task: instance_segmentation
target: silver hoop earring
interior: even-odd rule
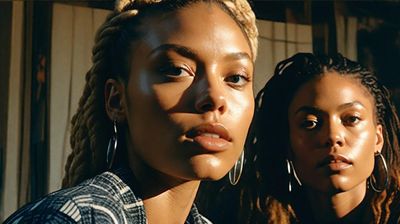
[[[113,122],[113,133],[109,141],[107,150],[106,161],[109,170],[111,168],[113,164],[118,144],[117,133],[117,122],[115,119]]]
[[[388,169],[385,158],[383,156],[380,152],[376,152],[378,153],[375,153],[375,161],[374,170],[369,179],[368,180],[369,184],[374,191],[379,193],[385,190],[388,184],[389,179],[388,174]],[[384,178],[378,178],[375,176],[380,176],[379,173],[380,175],[382,168],[384,172]],[[378,184],[378,182],[383,182],[383,184]],[[377,174],[377,175],[374,174],[376,170]],[[378,164],[379,162],[379,158],[380,160],[380,164]]]
[[[243,170],[244,160],[244,150],[243,150],[240,155],[239,159],[236,162],[234,166],[229,172],[229,180],[231,185],[236,185],[239,181]]]
[[[292,192],[293,188],[292,183],[292,179],[294,178],[300,187],[302,184],[299,178],[298,177],[292,161],[288,159],[286,159],[287,170],[288,174],[288,191],[291,192]]]

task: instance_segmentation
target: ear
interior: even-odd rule
[[[375,152],[381,152],[381,151],[383,147],[384,142],[383,133],[383,128],[381,124],[378,124],[376,127],[376,137],[375,148]]]
[[[111,121],[116,120],[117,122],[121,122],[126,119],[125,118],[126,111],[125,96],[125,85],[121,82],[117,80],[113,79],[108,79],[105,84],[105,88],[104,92],[105,96],[105,109],[108,116]]]

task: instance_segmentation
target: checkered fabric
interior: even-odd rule
[[[127,183],[132,183],[133,176],[130,170],[124,169],[120,169],[112,172],[105,172],[74,187],[57,191],[48,195],[41,199],[26,205],[9,217],[4,224],[31,223],[49,223],[53,224],[58,223],[77,223],[81,224],[94,223],[107,223],[122,224],[131,223],[146,224],[147,220],[142,199],[136,197],[134,193]],[[195,205],[193,205],[185,224],[210,224],[211,222],[201,215],[199,213]]]

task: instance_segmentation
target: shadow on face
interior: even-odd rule
[[[129,165],[138,178],[159,177],[170,183],[192,180],[207,179],[219,179],[225,175],[237,159],[243,148],[248,129],[253,115],[254,105],[252,84],[253,72],[253,63],[250,46],[241,29],[233,19],[216,4],[200,2],[191,4],[161,17],[157,16],[144,18],[141,28],[145,37],[132,43],[132,49],[129,79],[126,84],[118,82],[111,84],[117,91],[117,107],[108,106],[109,111],[122,112],[121,120],[126,121],[127,131],[126,135]]]
[[[317,191],[335,193],[358,189],[365,192],[367,178],[371,175],[374,165],[374,153],[381,151],[383,145],[382,126],[376,124],[374,99],[358,81],[350,76],[340,75],[336,72],[328,72],[323,75],[308,82],[299,88],[290,105],[288,114],[291,149],[296,170],[303,184]]]

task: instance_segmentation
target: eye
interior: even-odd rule
[[[183,66],[168,65],[159,69],[160,73],[165,76],[169,78],[175,79],[180,78],[191,76],[194,76],[190,69]]]
[[[238,74],[235,74],[228,76],[223,80],[229,83],[232,86],[237,88],[238,87],[242,87],[249,83],[251,81],[249,77],[246,75]]]
[[[357,124],[361,121],[361,118],[359,116],[355,115],[348,115],[350,116],[345,116],[343,120],[343,123],[347,125],[353,126]]]
[[[308,120],[305,120],[301,122],[301,126],[302,128],[310,130],[316,128],[318,124],[318,121],[316,120],[312,120],[306,119]]]

